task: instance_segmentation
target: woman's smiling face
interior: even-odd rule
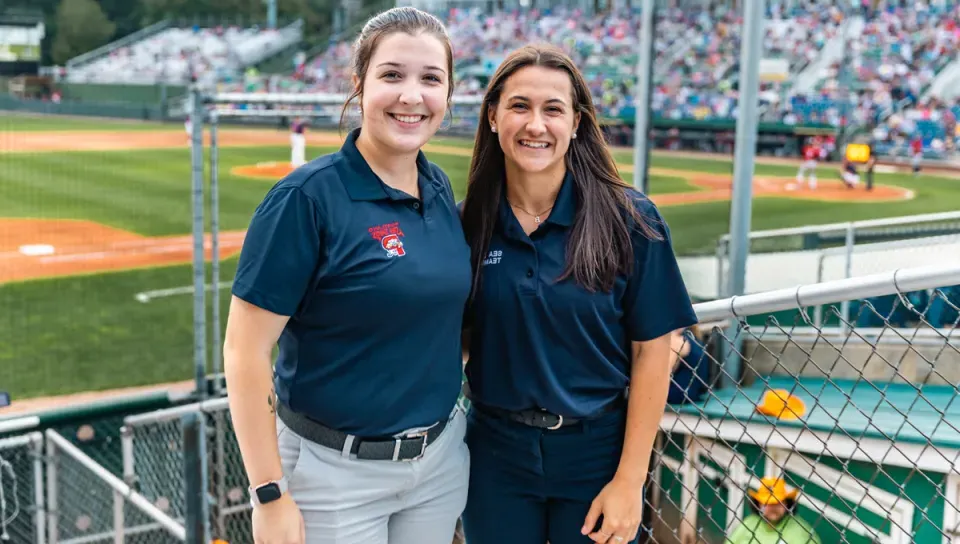
[[[417,152],[436,133],[446,112],[450,76],[445,68],[448,64],[447,53],[444,44],[433,35],[422,33],[414,36],[400,31],[386,36],[378,43],[370,61],[362,87],[362,133],[378,142],[378,146],[399,153]],[[354,84],[360,83],[355,75]]]

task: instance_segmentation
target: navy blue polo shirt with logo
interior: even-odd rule
[[[557,282],[566,265],[567,244],[577,209],[577,197],[572,174],[567,173],[550,215],[532,234],[525,234],[505,198],[501,199],[497,221],[487,255],[482,264],[482,282],[471,314],[470,355],[466,370],[473,401],[509,410],[542,409],[568,417],[588,417],[624,393],[626,386],[642,384],[643,376],[631,376],[632,341],[648,341],[698,321],[676,263],[668,228],[654,205],[639,193],[628,188],[639,211],[664,240],[650,240],[634,227],[633,232],[634,265],[631,275],[619,275],[612,290],[590,292],[570,278]]]
[[[447,419],[457,400],[462,376],[461,323],[472,279],[467,245],[450,183],[440,168],[428,162],[421,151],[418,157],[420,200],[387,186],[378,178],[355,146],[359,129],[352,131],[339,151],[313,160],[275,184],[255,211],[244,242],[232,291],[234,295],[259,307],[290,318],[279,339],[279,355],[274,369],[277,398],[289,407],[328,426],[357,436],[380,437]]]

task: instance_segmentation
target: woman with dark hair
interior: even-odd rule
[[[467,437],[471,452],[470,490],[462,524],[469,544],[567,544],[591,542],[622,544],[635,540],[641,516],[643,488],[653,442],[665,404],[671,367],[670,332],[697,322],[678,268],[666,225],[653,203],[621,180],[600,129],[587,84],[569,57],[556,47],[526,46],[510,54],[498,68],[483,99],[467,194],[462,210],[464,229],[471,249],[474,283],[466,330],[469,346],[467,395],[471,401]]]
[[[441,169],[427,161],[420,148],[436,133],[448,109],[453,87],[453,59],[446,29],[433,15],[409,7],[387,10],[367,22],[355,43],[353,89],[347,104],[358,98],[361,120],[339,149],[301,166],[273,187],[254,213],[238,263],[225,339],[224,358],[232,419],[250,486],[253,538],[255,544],[449,544],[467,497],[469,453],[464,442],[465,417],[457,407],[462,375],[461,322],[471,283],[470,257],[450,183]],[[276,344],[280,349],[275,366],[270,359]]]

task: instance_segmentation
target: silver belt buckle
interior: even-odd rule
[[[414,438],[421,438],[421,449],[418,455],[412,458],[402,460],[407,462],[419,460],[425,455],[425,451],[428,444],[427,443],[428,430],[424,430],[416,433],[411,433],[402,437],[395,439],[395,446],[392,460],[396,461],[400,460],[399,457],[400,450],[403,440]]]
[[[556,430],[563,426],[563,416],[559,414],[558,415],[558,422],[556,425],[547,427],[548,430]]]

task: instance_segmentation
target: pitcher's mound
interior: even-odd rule
[[[295,168],[289,162],[262,162],[254,165],[247,165],[235,167],[230,170],[231,174],[244,177],[263,179],[279,180],[292,172]]]
[[[789,198],[830,202],[863,203],[900,201],[914,199],[915,193],[911,190],[893,185],[875,185],[869,192],[862,182],[851,189],[838,180],[821,180],[815,190],[804,184],[797,184],[793,182],[788,182],[779,187],[776,183],[763,187],[756,191],[756,195],[773,196],[783,196]]]

